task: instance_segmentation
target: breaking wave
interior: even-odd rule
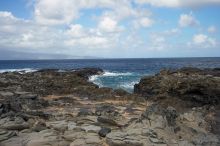
[[[103,74],[99,75],[90,76],[89,81],[92,82],[100,87],[110,87],[114,89],[116,89],[120,88],[125,90],[129,92],[133,92],[134,85],[139,82],[140,78],[141,75],[136,73],[128,72],[113,72],[105,71]]]
[[[128,76],[133,74],[129,72],[123,73],[111,72],[105,71],[107,72],[103,72],[105,73],[101,75],[103,76],[107,76],[111,77],[118,76]]]
[[[22,69],[0,69],[0,73],[11,72],[17,72],[23,74],[21,73],[26,73],[38,71],[35,69],[28,68],[24,68]]]

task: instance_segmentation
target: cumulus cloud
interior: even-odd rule
[[[71,23],[72,21],[73,20],[78,17],[78,10],[77,5],[74,4],[74,1],[68,0],[63,1],[61,0],[36,0],[35,8],[34,12],[35,18],[38,23],[48,25],[67,24]]]
[[[69,29],[67,29],[66,34],[75,38],[84,37],[87,35],[82,25],[78,24],[71,24],[69,27]]]
[[[132,47],[135,53],[138,49],[143,52],[147,50],[156,50],[158,51],[165,50],[176,42],[168,42],[182,31],[180,28],[175,28],[167,30],[160,30],[160,32],[155,32],[154,26],[159,18],[156,19],[150,10],[146,7],[142,5],[138,5],[133,3],[135,1],[139,4],[148,3],[155,6],[177,7],[184,6],[188,6],[190,2],[186,0],[183,5],[179,0],[172,0],[168,1],[162,0],[82,0],[34,0],[34,3],[31,3],[33,10],[33,17],[27,20],[16,17],[10,12],[0,11],[0,49],[9,49],[15,52],[40,53],[50,54],[51,52],[59,54],[64,54],[102,56],[108,55],[113,52],[118,53],[119,48],[131,56],[130,51]],[[211,47],[216,46],[217,42],[215,39],[203,34],[196,34],[189,43],[190,47]],[[179,26],[182,27],[195,26],[199,24],[199,21],[191,14],[181,14],[179,20]],[[206,31],[213,34],[218,29],[214,26],[210,26]],[[81,19],[84,15],[86,19],[88,18],[88,23]],[[142,29],[151,27],[153,29]],[[87,10],[93,13],[89,14]],[[90,20],[89,16],[93,17]],[[160,28],[167,28],[166,26]]]
[[[192,41],[187,44],[192,47],[205,48],[213,48],[217,46],[217,42],[216,39],[215,39],[204,34],[195,34],[192,39]]]
[[[139,18],[133,21],[135,29],[136,28],[143,27],[147,28],[145,27],[151,27],[153,25],[154,21],[151,19],[147,17],[142,17],[140,18]]]
[[[80,24],[70,24],[66,29],[48,26],[39,24],[32,21],[28,21],[14,17],[11,12],[0,12],[0,49],[8,49],[13,50],[17,52],[22,52],[49,53],[53,52],[54,53],[66,54],[70,55],[71,54],[90,55],[92,48],[95,54],[99,49],[101,53],[102,49],[114,47],[117,45],[120,35],[119,31],[115,32],[120,28],[114,20],[109,19],[101,21],[103,23],[102,29],[97,26],[97,28],[86,28]],[[111,22],[110,24],[107,22]]]
[[[214,26],[209,26],[207,30],[209,33],[216,33],[217,32],[217,28]]]
[[[81,49],[81,54],[85,56],[89,48],[102,49],[110,47],[116,42],[119,33],[113,34],[103,34],[97,29],[86,28],[79,24],[70,24],[68,28],[64,30],[60,28],[46,26],[37,24],[32,22],[17,18],[9,12],[0,12],[0,49],[11,49],[16,51],[26,52],[45,53],[49,53],[53,52],[54,53],[69,54],[73,54],[78,53],[79,49]]]
[[[193,14],[181,14],[179,19],[179,23],[180,27],[195,26],[199,24],[198,20],[195,19],[192,15]]]
[[[71,23],[80,16],[80,10],[84,9],[101,8],[107,8],[113,10],[108,12],[109,13],[113,14],[118,19],[122,19],[132,15],[138,15],[138,11],[136,11],[132,8],[131,1],[129,0],[119,0],[121,1],[115,0],[64,0],[66,1],[60,0],[36,0],[35,8],[34,13],[36,21],[41,24],[50,25],[70,24]]]
[[[153,34],[150,36],[150,41],[148,47],[150,50],[155,50],[160,51],[166,49],[168,49],[168,43],[165,37],[161,35]]]
[[[118,22],[115,20],[109,17],[103,17],[102,19],[101,17],[100,23],[99,21],[98,27],[101,31],[108,32],[117,32],[123,29],[118,26]]]
[[[142,4],[149,4],[153,6],[162,7],[173,7],[175,8],[180,7],[195,7],[211,5],[216,5],[216,4],[220,5],[220,0],[136,0],[137,3]]]
[[[167,36],[173,36],[179,34],[180,34],[181,30],[177,28],[171,28],[173,29],[166,30],[161,33]]]
[[[105,48],[109,46],[107,46],[108,42],[108,39],[107,39],[103,37],[93,36],[89,36],[91,37],[87,37],[76,39],[66,40],[65,43],[67,46],[72,47],[81,46],[79,47],[94,48]]]

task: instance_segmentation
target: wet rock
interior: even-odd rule
[[[79,76],[87,78],[90,76],[95,75],[102,74],[103,72],[103,70],[99,68],[84,68],[82,69],[76,70],[75,73]]]
[[[111,132],[111,129],[106,127],[102,127],[101,130],[99,130],[98,134],[102,137],[106,137],[107,134]]]

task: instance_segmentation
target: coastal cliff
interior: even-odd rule
[[[114,90],[106,87],[101,88],[92,83],[88,80],[90,76],[95,75],[102,74],[104,70],[93,68],[85,68],[76,70],[56,70],[48,69],[29,73],[17,72],[8,72],[0,74],[0,146],[46,146],[50,145],[55,146],[216,146],[220,145],[220,105],[220,69],[208,69],[184,68],[176,70],[163,70],[159,73],[153,76],[143,77],[139,83],[134,86],[134,93],[128,93],[121,89]]]

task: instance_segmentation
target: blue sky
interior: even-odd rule
[[[91,56],[109,58],[138,58],[167,57],[220,57],[220,50],[219,46],[220,42],[220,21],[219,17],[220,11],[220,0],[122,0],[27,0],[0,0],[0,55],[1,59],[5,59],[30,58],[33,56],[38,59],[47,59],[54,55],[54,60],[59,54],[63,58],[71,58],[83,56]]]

